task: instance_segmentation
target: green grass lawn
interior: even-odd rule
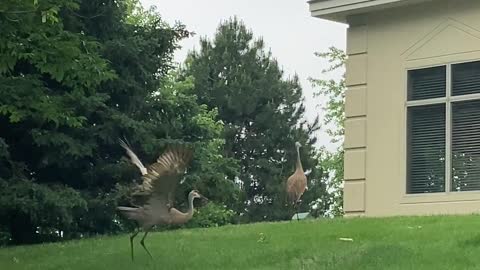
[[[182,230],[153,233],[148,237],[146,243],[155,258],[152,262],[137,241],[135,247],[136,261],[130,261],[128,236],[105,237],[54,244],[27,246],[0,249],[0,269],[10,270],[19,269],[60,269],[64,270],[121,269],[270,269],[433,269],[480,269],[480,216],[444,216],[440,217],[420,217],[377,219],[345,219],[255,224],[206,229]],[[343,237],[352,238],[353,242],[338,240]]]

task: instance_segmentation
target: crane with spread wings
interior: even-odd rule
[[[127,218],[136,221],[139,226],[130,237],[131,255],[133,261],[133,241],[142,228],[145,233],[140,242],[143,247],[150,257],[153,257],[146,247],[144,241],[148,233],[155,225],[168,224],[183,224],[189,221],[193,216],[194,209],[193,204],[194,199],[199,198],[207,199],[196,190],[192,190],[188,196],[189,209],[184,213],[173,207],[175,190],[178,183],[185,172],[188,164],[192,157],[192,150],[184,146],[178,146],[168,147],[163,154],[159,156],[156,162],[146,168],[128,144],[124,141],[120,139],[120,146],[125,149],[132,163],[138,167],[142,175],[142,182],[131,195],[134,200],[132,203],[135,207],[130,207],[120,206],[116,208]]]

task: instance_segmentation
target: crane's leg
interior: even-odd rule
[[[139,231],[138,227],[130,237],[130,241],[131,253],[131,258],[133,262],[134,259],[133,243],[134,238],[138,235]]]
[[[295,202],[295,212],[297,217],[297,221],[299,221],[298,208],[298,202],[299,201]]]
[[[150,257],[152,260],[153,258],[153,257],[146,247],[144,241],[149,231],[150,230],[146,230],[144,235],[140,242],[143,247],[146,251]]]
[[[285,202],[285,208],[286,208],[288,212],[286,213],[290,214],[290,209],[289,211],[290,207],[288,199],[288,197]],[[291,219],[289,215],[289,222],[291,222]]]

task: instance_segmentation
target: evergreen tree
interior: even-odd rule
[[[204,192],[216,201],[228,201],[222,191],[235,192],[233,181],[226,176],[236,173],[235,161],[222,157],[223,141],[223,124],[215,120],[217,112],[199,104],[193,92],[192,80],[188,79],[178,82],[172,70],[172,56],[179,40],[190,35],[182,25],[168,26],[154,10],[144,10],[135,0],[37,0],[8,0],[0,2],[0,160],[0,240],[16,243],[28,243],[78,237],[91,234],[116,232],[123,229],[123,223],[117,222],[115,207],[119,201],[125,200],[129,188],[139,176],[137,170],[121,158],[125,154],[118,145],[118,139],[125,136],[146,163],[153,161],[168,143],[172,141],[195,144],[196,154],[189,177],[178,191],[186,193],[188,188],[214,185]]]
[[[304,170],[310,171],[309,179],[318,186],[322,193],[326,190],[319,180],[323,176],[317,165],[315,144],[316,138],[312,135],[318,128],[318,120],[311,125],[304,120],[305,107],[303,103],[302,90],[297,76],[286,78],[278,63],[266,49],[262,39],[255,39],[252,34],[240,20],[233,18],[220,24],[213,39],[201,38],[199,51],[190,53],[184,69],[184,75],[194,76],[195,90],[200,102],[206,104],[211,108],[218,108],[219,117],[225,125],[226,156],[236,159],[240,165],[240,173],[238,177],[242,184],[244,209],[246,218],[251,221],[266,220],[276,220],[290,218],[291,211],[286,211],[285,188],[286,179],[294,170],[296,155],[294,144],[296,140],[302,143],[301,153]],[[303,210],[308,208],[308,201],[302,205]]]

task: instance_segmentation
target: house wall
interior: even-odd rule
[[[474,192],[406,195],[406,89],[407,69],[480,59],[480,1],[468,0],[438,0],[420,4],[377,12],[348,18],[350,27],[347,33],[347,76],[346,81],[348,89],[346,93],[345,156],[344,209],[347,216],[381,216],[402,215],[457,214],[477,212],[480,208],[480,192]]]

